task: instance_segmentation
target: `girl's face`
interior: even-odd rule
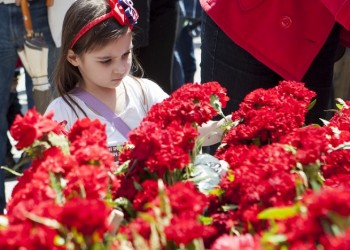
[[[82,76],[84,82],[82,83],[87,89],[94,88],[115,88],[120,84],[124,77],[128,75],[130,71],[132,63],[132,34],[130,29],[125,35],[116,40],[109,43],[104,47],[86,53],[81,56],[74,55],[73,57],[69,51],[67,59],[75,66],[77,66]]]

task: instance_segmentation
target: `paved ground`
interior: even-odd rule
[[[20,102],[22,105],[22,110],[24,114],[27,110],[27,102],[25,90],[25,86],[24,75],[22,74],[20,78],[18,87],[17,88],[19,94],[19,98]],[[200,59],[200,38],[198,37],[199,38],[195,38],[195,54],[197,61],[197,71],[195,75],[195,82],[200,82],[200,65],[199,67]],[[17,181],[14,179],[10,180],[6,180],[5,185],[6,196],[7,200],[10,198],[13,187],[16,185]],[[14,147],[12,151],[17,159],[20,157],[20,152],[16,151]]]

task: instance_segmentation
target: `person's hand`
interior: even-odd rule
[[[18,6],[22,5],[21,4],[21,0],[15,0],[15,4]]]
[[[222,139],[224,132],[230,128],[232,124],[231,115],[229,115],[224,118],[218,121],[210,121],[204,124],[198,129],[200,134],[200,139],[204,139],[202,146],[208,146],[213,145],[219,143]]]

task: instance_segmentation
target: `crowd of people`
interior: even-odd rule
[[[0,116],[0,165],[9,164],[8,153],[9,148],[7,132],[12,120],[7,115],[14,115],[13,107],[17,108],[11,87],[18,64],[18,50],[24,46],[26,32],[22,16],[21,5],[29,4],[34,32],[43,34],[49,51],[48,74],[55,99],[47,108],[46,112],[54,111],[57,122],[66,121],[68,129],[78,119],[83,117],[96,118],[105,123],[109,146],[114,147],[126,141],[128,131],[137,127],[152,105],[163,100],[184,83],[193,82],[196,69],[193,40],[195,36],[201,35],[201,82],[217,81],[226,88],[230,101],[224,111],[227,116],[237,109],[239,104],[248,93],[258,88],[270,88],[277,85],[279,81],[285,79],[305,82],[306,86],[317,93],[317,103],[309,113],[306,123],[321,123],[320,118],[327,119],[334,98],[333,71],[335,61],[341,57],[345,47],[350,45],[349,19],[343,18],[345,12],[350,14],[350,5],[347,0],[331,2],[324,0],[247,1],[221,0],[128,0],[28,0],[0,0],[0,13],[3,20],[0,24],[0,54],[3,58],[0,64]],[[220,119],[200,128],[201,135],[207,137],[214,132],[218,135],[222,134]],[[36,107],[32,95],[31,78],[27,71],[25,80],[28,99],[28,108]],[[0,212],[5,209],[4,171],[0,169]],[[60,9],[59,18],[52,17],[56,12],[49,9],[55,7]],[[210,140],[209,145],[219,141]]]

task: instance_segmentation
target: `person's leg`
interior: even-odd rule
[[[172,87],[172,76],[173,58],[178,12],[177,0],[152,0],[150,7],[150,16],[149,37],[148,46],[139,48],[140,49],[135,50],[136,55],[140,62],[145,72],[145,77],[152,79],[160,85],[166,93],[171,93]]]
[[[25,71],[25,87],[27,98],[27,108],[30,109],[34,107],[35,106],[33,94],[33,85],[31,76],[30,76],[26,70]]]
[[[47,44],[49,50],[48,61],[48,72],[47,70],[48,77],[50,80],[56,62],[59,50],[55,45],[50,30],[48,22],[47,11],[47,7],[44,1],[34,1],[30,3],[30,11],[32,19],[33,29],[35,32],[42,33]],[[45,92],[47,91],[43,91],[40,102],[36,105],[38,110],[42,112],[46,109],[46,107],[53,98],[54,96],[54,87],[51,82],[51,91]],[[33,93],[33,86],[32,81],[30,77],[27,73],[25,78],[26,82],[26,90],[28,98],[28,108],[32,108],[35,103]],[[36,96],[35,100],[40,100]]]
[[[20,8],[12,4],[0,4],[0,56],[1,60],[0,67],[0,129],[0,164],[1,166],[5,164],[7,145],[6,146],[8,125],[7,119],[8,103],[13,75],[15,71],[17,59],[17,53],[16,46],[23,44],[23,35],[18,27],[20,22],[23,22],[20,13]],[[2,213],[6,204],[4,178],[4,174],[3,170],[0,170],[0,213]]]
[[[202,45],[201,46],[201,83],[216,81],[227,89],[227,93],[230,99],[224,111],[225,114],[229,114],[238,109],[239,105],[247,94],[256,89],[261,88],[270,88],[276,86],[281,78],[281,77],[271,70],[233,42],[230,38],[226,36],[212,20],[203,12],[201,34]]]
[[[306,119],[307,124],[313,123],[322,124],[320,118],[324,119],[328,119],[334,115],[331,111],[325,111],[335,107],[333,107],[334,102],[333,73],[334,66],[336,53],[339,43],[340,26],[336,24],[326,42],[312,64],[302,80],[307,88],[316,92],[316,103],[314,107],[308,112]]]
[[[173,81],[172,91],[174,91],[181,87],[184,83],[185,82],[184,79],[183,65],[182,64],[181,59],[178,52],[176,50],[174,53],[173,70],[172,75],[173,73],[173,77],[172,81]]]
[[[194,53],[194,47],[193,38],[190,34],[190,29],[189,25],[183,27],[181,31],[177,40],[176,47],[176,51],[179,53],[182,64],[184,75],[184,82],[187,83],[191,83],[194,81],[194,77],[196,70],[196,59]]]

